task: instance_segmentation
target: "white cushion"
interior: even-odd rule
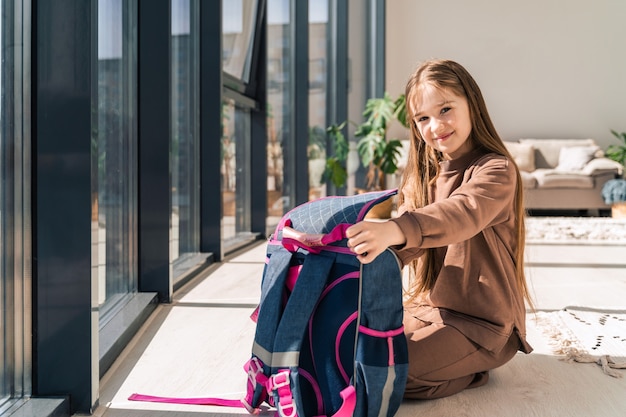
[[[556,168],[557,171],[569,172],[573,172],[582,170],[586,164],[594,158],[594,156],[599,149],[597,146],[565,146],[560,149],[558,164]]]
[[[597,146],[597,143],[592,139],[532,139],[525,138],[519,139],[519,143],[531,145],[535,148],[535,164],[536,168],[555,168],[558,164],[561,148],[567,146]]]
[[[535,170],[535,151],[534,147],[530,144],[525,144],[509,141],[504,141],[505,146],[513,158],[518,167],[522,171],[531,172]]]
[[[623,172],[623,166],[619,163],[615,161],[605,157],[597,157],[588,162],[582,170],[582,172],[588,175],[601,174],[607,172],[615,172],[616,174],[621,176]]]
[[[575,188],[590,189],[594,187],[594,182],[591,176],[578,172],[570,172],[568,173],[554,169],[537,169],[534,173],[539,188]]]

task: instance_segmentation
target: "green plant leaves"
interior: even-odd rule
[[[322,181],[326,182],[330,181],[334,186],[339,187],[344,186],[347,180],[347,171],[345,165],[349,149],[349,145],[342,131],[346,125],[346,121],[338,125],[334,123],[325,130],[333,146],[333,155],[326,159],[326,163],[325,170],[322,176]]]
[[[371,125],[372,130],[379,131],[385,131],[389,122],[394,118],[396,107],[394,102],[389,95],[385,92],[383,98],[372,98],[367,101],[363,115],[367,119],[365,123]]]
[[[407,127],[406,114],[406,101],[403,94],[394,100],[386,91],[382,97],[367,100],[363,114],[365,120],[360,124],[355,124],[355,137],[360,138],[357,143],[357,150],[362,164],[367,170],[367,189],[384,188],[384,174],[394,174],[398,169],[398,163],[401,152],[402,144],[398,139],[387,139],[387,131],[390,124],[394,119],[399,121],[403,126]],[[327,157],[323,181],[330,181],[337,187],[344,186],[347,180],[347,174],[345,166],[349,150],[349,144],[343,133],[346,122],[330,125],[326,130],[329,140],[333,147],[332,156]]]
[[[622,132],[620,133],[614,130],[611,130],[611,133],[622,143],[618,145],[609,145],[606,151],[606,156],[611,159],[623,165],[626,165],[626,132]]]
[[[330,180],[334,186],[339,187],[344,186],[347,180],[347,172],[345,168],[343,163],[335,156],[327,157],[326,163],[326,167],[324,172],[322,176],[322,181],[326,182]]]
[[[333,145],[333,153],[340,163],[346,161],[349,149],[349,145],[342,131],[347,123],[345,121],[339,125],[334,124],[327,128],[327,132],[331,141]]]

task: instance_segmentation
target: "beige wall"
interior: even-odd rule
[[[418,63],[429,58],[448,58],[459,62],[469,70],[480,85],[494,123],[504,140],[514,140],[521,137],[556,138],[594,138],[604,147],[614,141],[609,130],[626,131],[626,0],[620,0],[410,0],[387,0],[386,89],[395,96],[403,91],[406,80]]]

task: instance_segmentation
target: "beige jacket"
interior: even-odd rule
[[[425,248],[437,248],[441,267],[434,287],[421,302],[406,306],[406,313],[428,322],[442,322],[456,328],[477,344],[493,352],[498,352],[514,332],[520,337],[520,351],[528,353],[533,350],[525,340],[526,332],[525,322],[526,312],[524,300],[517,288],[514,261],[517,248],[514,203],[516,184],[516,167],[503,156],[476,150],[458,159],[442,162],[440,173],[433,191],[434,202],[425,207],[410,211],[400,209],[401,215],[393,220],[404,231],[407,241],[405,245],[394,249],[404,265],[419,257]]]

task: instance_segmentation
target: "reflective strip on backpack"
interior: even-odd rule
[[[298,351],[276,352],[271,353],[255,342],[253,343],[252,354],[258,357],[266,366],[283,368],[290,367],[298,367],[300,352]]]
[[[263,363],[269,366],[271,366],[272,357],[272,353],[267,350],[260,345],[259,345],[255,340],[253,344],[252,353],[253,355],[258,357]]]
[[[272,355],[272,367],[278,367],[282,368],[289,367],[298,367],[300,352],[298,351],[288,351],[286,352],[274,352]]]

